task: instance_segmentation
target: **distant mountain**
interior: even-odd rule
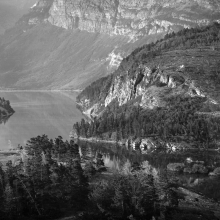
[[[36,0],[0,0],[0,35],[4,33],[6,29],[8,29],[12,27],[18,20],[21,17],[26,13],[27,13],[29,8],[33,5]]]
[[[132,52],[136,48],[161,38],[167,33],[197,26],[206,25],[215,20],[220,20],[220,2],[217,0],[190,0],[179,1],[169,0],[153,0],[149,1],[141,0],[134,0],[130,1],[120,0],[106,0],[102,1],[94,0],[90,0],[86,1],[82,0],[39,0],[31,10],[19,20],[13,28],[9,30],[1,37],[0,44],[0,88],[25,89],[81,89],[102,76],[105,76],[117,69],[122,59]]]

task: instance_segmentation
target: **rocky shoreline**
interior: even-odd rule
[[[91,142],[95,142],[112,143],[120,145],[125,145],[126,147],[130,147],[134,149],[135,150],[140,150],[142,154],[146,154],[149,153],[154,150],[159,149],[166,149],[168,153],[169,152],[174,152],[186,150],[199,150],[204,151],[202,150],[210,151],[219,152],[220,150],[219,148],[207,148],[209,149],[192,147],[190,144],[183,141],[178,143],[172,142],[166,143],[160,140],[156,140],[155,137],[140,138],[136,138],[132,139],[132,138],[120,140],[110,139],[105,139],[97,137],[88,137],[90,138],[80,136],[73,130],[70,134],[70,138],[83,140],[86,141]]]
[[[185,162],[186,163],[169,163],[167,166],[167,170],[174,172],[181,172],[191,174],[203,174],[211,176],[220,176],[220,167],[213,167],[206,165],[204,161],[194,161],[190,158],[187,158]]]

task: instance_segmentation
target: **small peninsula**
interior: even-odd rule
[[[11,108],[10,102],[9,100],[5,100],[5,99],[0,97],[0,125],[3,121],[4,122],[15,112],[12,107]]]

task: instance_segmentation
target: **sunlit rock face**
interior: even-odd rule
[[[106,0],[102,1],[94,0],[87,1],[81,0],[54,0],[54,1],[49,11],[49,16],[48,21],[57,26],[69,29],[77,28],[81,30],[85,30],[91,32],[97,32],[112,35],[125,35],[134,41],[145,35],[154,34],[165,32],[169,32],[177,30],[183,27],[187,28],[192,26],[209,24],[211,20],[215,20],[218,18],[220,10],[220,2],[217,0],[212,1],[208,0],[130,0]]]

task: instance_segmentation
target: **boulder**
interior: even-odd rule
[[[214,171],[209,173],[210,176],[220,176],[220,167],[218,167],[214,169]]]
[[[156,143],[154,143],[154,141],[152,139],[148,138],[144,139],[142,139],[140,145],[140,149],[143,151],[154,149],[158,148],[157,147]]]
[[[192,167],[192,173],[207,174],[208,173],[208,169],[202,164],[194,164]]]
[[[192,173],[192,168],[190,167],[185,167],[183,171],[185,173]]]
[[[183,163],[170,163],[167,165],[167,169],[170,171],[179,172],[183,171],[183,170],[185,166]]]

